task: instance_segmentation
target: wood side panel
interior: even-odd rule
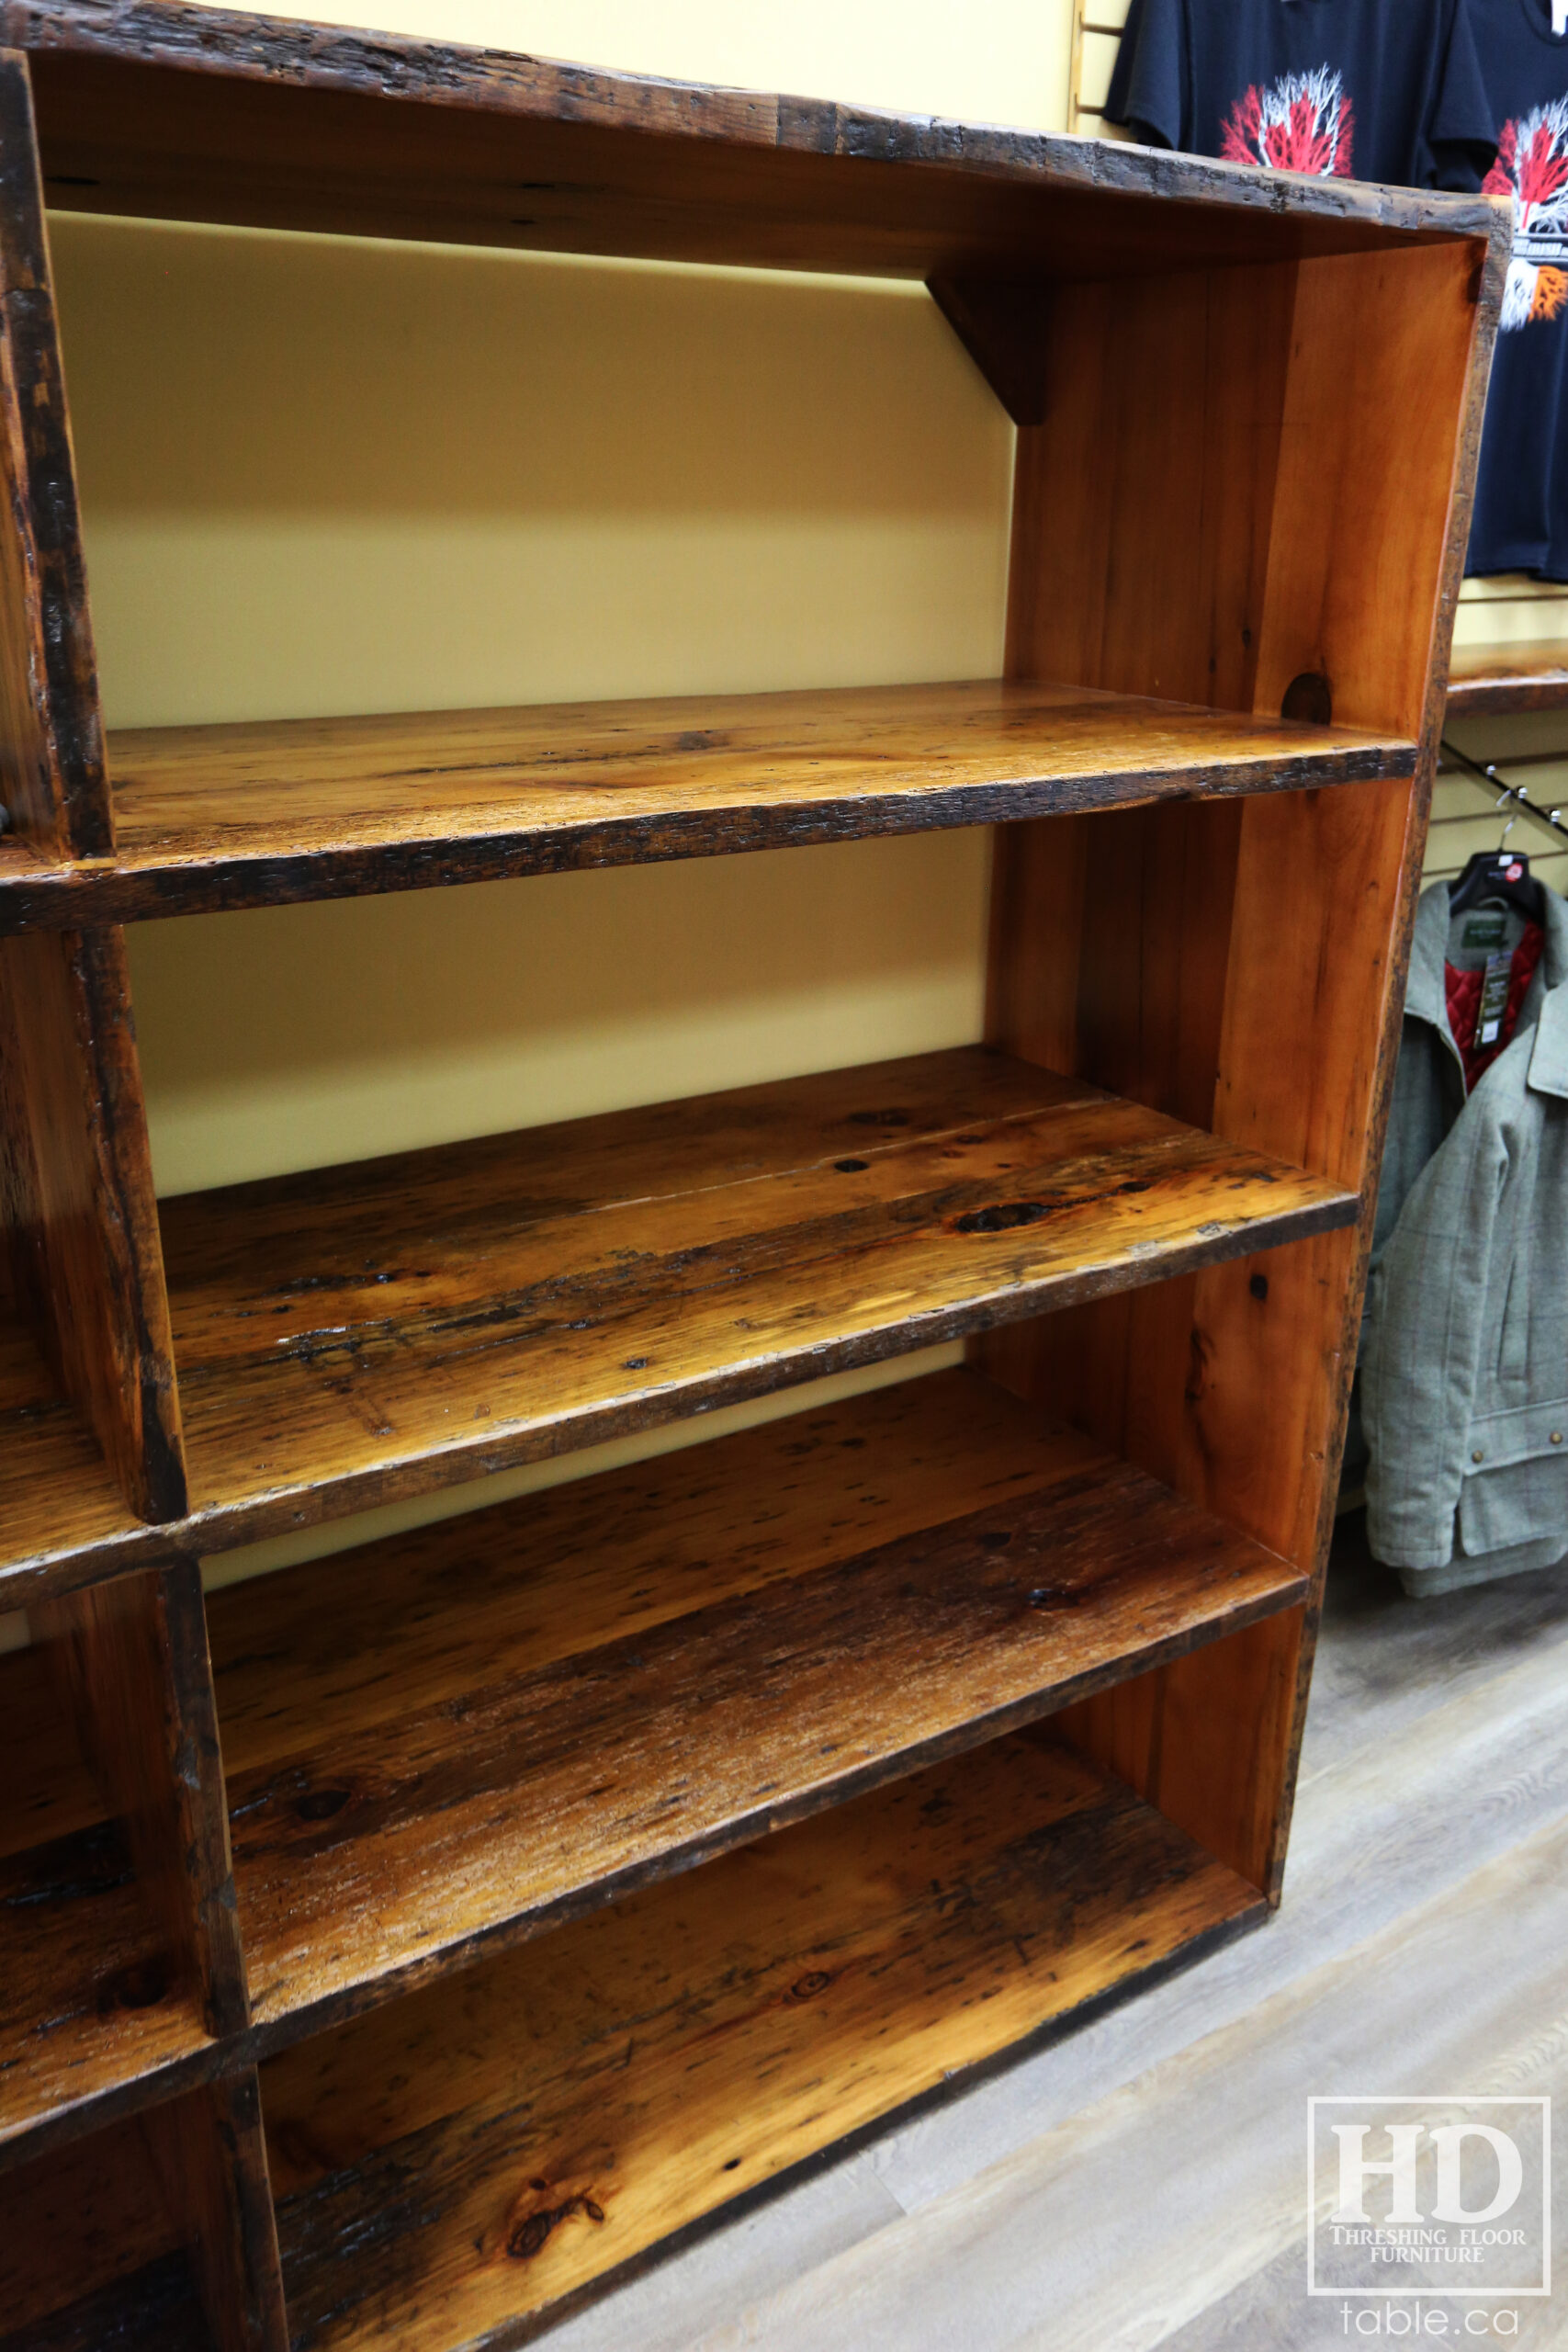
[[[62,1390],[93,1431],[128,1505],[143,1520],[166,1522],[185,1513],[186,1492],[166,1293],[123,937],[112,930],[12,938],[0,944],[0,1173],[14,1293]]]
[[[249,2014],[237,1922],[222,1770],[199,1575],[193,1561],[176,1561],[164,1567],[116,1577],[35,1606],[31,1629],[45,1643],[109,1814],[122,1821],[140,1879],[168,1948],[177,1955],[209,2033],[223,2036],[243,2029]]]
[[[21,841],[45,855],[98,856],[112,851],[114,840],[68,414],[55,314],[27,59],[14,51],[0,51],[0,498],[6,528],[0,530],[0,796]]]
[[[1132,861],[1136,888],[1163,910],[1168,945],[1145,952],[1146,923],[1087,897],[1080,938],[1046,959],[1034,938],[1017,951],[1051,1004],[1032,1030],[1077,1039],[1076,1071],[1145,1099],[1182,1102],[1182,1115],[1218,1132],[1288,1137],[1307,1164],[1362,1190],[1375,1163],[1430,751],[1434,629],[1440,659],[1468,481],[1462,420],[1475,322],[1476,254],[1309,265],[1278,278],[1249,361],[1247,327],[1234,314],[1206,347],[1205,386],[1221,384],[1220,351],[1256,372],[1252,528],[1236,507],[1189,537],[1231,567],[1230,583],[1202,607],[1210,655],[1219,665],[1228,639],[1215,615],[1245,616],[1253,707],[1275,711],[1303,673],[1325,680],[1337,719],[1427,730],[1417,777],[1358,790],[1332,812],[1320,794],[1287,796],[1273,824],[1239,810],[1233,825],[1230,887],[1199,848],[1201,813],[1179,808],[1085,823],[1092,876],[1098,831],[1138,828],[1149,862]],[[1323,1556],[1359,1308],[1365,1238],[1350,1234],[1208,1270],[1159,1292],[1089,1304],[986,1348],[989,1368],[1313,1572]],[[1253,1882],[1277,1894],[1313,1620],[1215,1647],[1076,1716],[1085,1737]],[[1154,565],[1168,591],[1197,591],[1198,556],[1173,554],[1168,510],[1144,548],[1135,498],[1089,547],[1085,594],[1097,616],[1089,682],[1165,673],[1179,623],[1149,619],[1144,592],[1122,587],[1122,571]],[[1039,514],[1020,514],[1011,655],[1014,667],[1055,656],[1055,604],[1075,601],[1075,574],[1039,577]],[[1169,427],[1160,413],[1112,409],[1094,471],[1140,486]],[[1027,922],[1027,887],[1004,871],[994,953],[1006,965]],[[1027,1038],[1016,988],[993,972],[992,1004]],[[1203,414],[1248,413],[1231,383],[1202,397]],[[1199,378],[1190,329],[1176,399]],[[1184,955],[1208,975],[1180,1001]],[[1244,662],[1225,681],[1232,695],[1248,688]]]
[[[1327,679],[1335,717],[1346,723],[1396,725],[1430,752],[1434,694],[1440,707],[1452,619],[1454,537],[1468,520],[1470,483],[1463,428],[1485,253],[1462,240],[1446,247],[1315,260],[1299,266],[1254,710],[1277,714],[1291,679],[1308,672]]]
[[[196,2088],[148,2112],[141,2120],[169,2209],[182,2230],[216,2352],[288,2352],[288,2332],[256,2071],[252,2067]]]

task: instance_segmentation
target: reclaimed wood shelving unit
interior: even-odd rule
[[[0,2325],[17,2346],[446,2347],[514,2337],[827,2146],[1260,1921],[1277,1902],[1506,226],[1501,207],[1266,175],[1116,147],[659,83],[141,0],[0,6],[1,733],[0,1120],[9,1250],[0,1360],[0,1608],[27,1607],[34,1645],[0,1660]],[[923,279],[1019,429],[1006,677],[820,692],[103,733],[43,207]],[[996,828],[987,1033],[973,1046],[156,1203],[120,925],[153,916],[976,823]],[[206,1596],[197,1561],[230,1546],[960,1339],[965,1362]]]

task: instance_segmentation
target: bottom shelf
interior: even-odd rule
[[[281,2054],[263,2068],[263,2099],[294,2346],[443,2352],[563,2307],[670,2235],[1000,2052],[1263,1916],[1263,1897],[1122,1785],[1060,1743],[1034,1731],[1017,1734],[790,1828]]]

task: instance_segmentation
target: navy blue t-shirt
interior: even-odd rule
[[[1475,191],[1495,153],[1495,128],[1470,23],[1471,0],[1132,0],[1105,109],[1107,120],[1128,127],[1146,143],[1260,166],[1418,187]]]
[[[1472,575],[1523,571],[1551,581],[1568,581],[1568,38],[1552,35],[1551,0],[1471,0],[1484,81],[1500,129],[1499,152],[1484,186],[1513,198],[1515,236],[1487,403],[1467,570]]]

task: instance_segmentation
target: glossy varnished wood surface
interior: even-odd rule
[[[581,2290],[660,2239],[978,2062],[1262,1909],[1256,1894],[1117,1784],[1066,1751],[1023,1735],[919,1775],[631,1899],[448,1985],[436,1986],[271,2061],[261,2077],[291,2322],[298,2346],[445,2351]]]
[[[1506,642],[1472,644],[1455,650],[1449,673],[1446,713],[1451,718],[1500,717],[1529,711],[1568,708],[1568,643],[1559,639],[1523,644]]]
[[[117,2098],[140,2097],[160,2070],[198,2061],[208,2043],[197,2001],[152,1901],[137,1883],[128,1839],[107,1815],[39,1646],[0,1657],[0,2168],[113,2109]]]
[[[886,114],[822,101],[650,80],[513,55],[149,0],[10,0],[0,13],[4,38],[30,51],[50,200],[93,210],[595,253],[926,276],[941,269],[1031,266],[1084,278],[1373,246],[1409,235],[1506,235],[1501,207],[1333,182],[1283,181],[1243,168],[1042,134]]]
[[[1414,747],[1393,739],[1040,684],[984,681],[151,729],[110,738],[118,843],[113,858],[42,865],[22,842],[0,843],[0,930],[100,922],[766,848],[1020,818],[1187,794],[1225,794],[1347,783],[1410,769]]]
[[[109,1530],[102,1487],[41,1489],[32,1465],[66,1459],[68,1432],[56,1414],[34,1425],[15,1409],[20,1449],[8,1475],[10,1589],[64,1583],[169,1546],[198,1553],[602,1439],[1291,1238],[1342,1226],[1357,1210],[1347,1190],[981,1048],[963,1048],[661,1105],[164,1203],[163,1233],[193,1495],[192,1516],[167,1531]]]
[[[217,1596],[214,1606],[240,1908],[258,2027],[342,2013],[472,1958],[486,1942],[524,1936],[987,1737],[1304,1597],[1305,1580],[1270,1555],[969,1374],[953,1372],[545,1498],[518,1503]]]
[[[985,1048],[963,1048],[660,1105],[164,1203],[164,1236],[197,1510],[273,1504],[300,1516],[432,1485],[662,1420],[1307,1231],[1336,1228],[1356,1213],[1353,1194]]]

